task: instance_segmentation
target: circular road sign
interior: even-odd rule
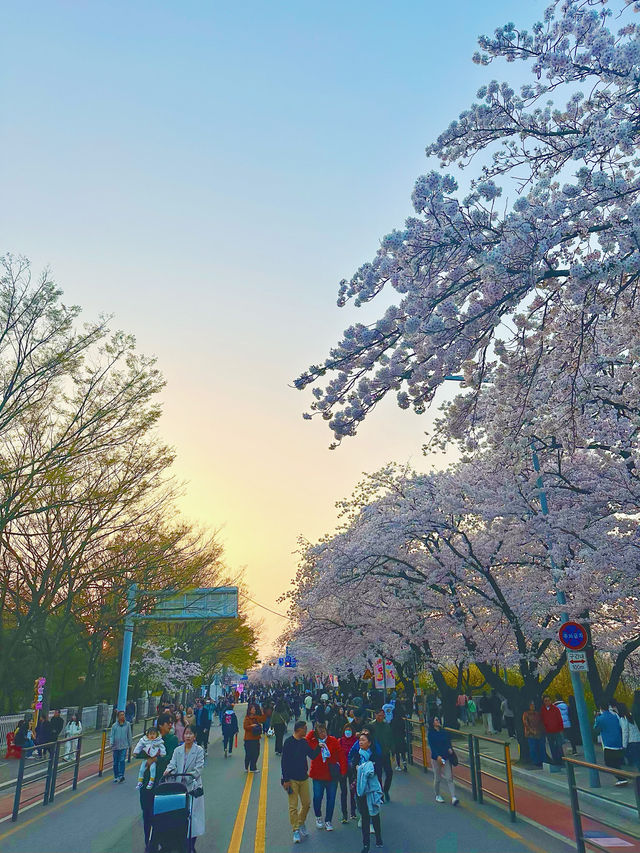
[[[584,626],[576,622],[568,621],[563,624],[559,630],[559,638],[561,643],[568,649],[574,651],[578,651],[582,649],[586,646],[588,639],[587,631]]]

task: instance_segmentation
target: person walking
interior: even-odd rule
[[[396,765],[395,769],[398,771],[402,770],[408,773],[407,762],[407,743],[405,718],[405,708],[403,702],[397,701],[395,705],[390,725],[392,734],[393,748],[393,753],[395,756]]]
[[[188,705],[186,712],[184,716],[185,725],[190,726],[195,732],[196,728],[196,720],[194,712],[192,707]]]
[[[381,751],[381,762],[384,775],[383,794],[386,802],[390,802],[390,789],[393,777],[393,770],[391,760],[391,755],[393,748],[393,736],[391,728],[385,719],[385,712],[381,709],[376,712],[375,718],[375,722],[369,727],[375,741],[379,744]],[[379,778],[382,786],[382,779],[380,775]]]
[[[125,707],[125,719],[132,727],[135,720],[137,708],[136,707],[136,703],[133,699],[129,699]]]
[[[468,724],[468,712],[467,708],[468,702],[468,698],[466,694],[462,693],[457,696],[456,704],[457,708],[457,712],[458,718],[462,724]]]
[[[545,731],[540,714],[536,709],[534,701],[531,701],[528,710],[524,712],[522,716],[524,735],[528,743],[531,763],[538,768],[542,768],[543,764],[547,759],[545,745]]]
[[[346,761],[341,765],[344,769],[339,781],[340,787],[342,818],[342,824],[348,823],[349,814],[347,808],[349,800],[351,820],[356,818],[356,801],[355,797],[356,777],[355,770],[352,771],[348,763],[348,757],[351,750],[358,737],[354,731],[352,725],[347,722],[344,727],[343,733],[339,740],[341,750]]]
[[[450,792],[452,805],[456,806],[460,803],[456,796],[452,768],[452,761],[454,753],[449,734],[442,729],[440,717],[434,716],[429,729],[428,741],[431,752],[432,764],[434,779],[435,798],[437,803],[443,803],[444,799],[440,793],[440,785],[444,778]]]
[[[363,844],[362,853],[368,853],[370,849],[370,831],[373,824],[377,849],[383,846],[381,829],[380,810],[384,797],[379,779],[380,768],[377,755],[371,733],[364,730],[360,735],[358,741],[351,749],[350,756],[356,775],[356,791],[358,807],[361,817],[361,827]]]
[[[560,694],[557,694],[554,704],[559,710],[561,714],[563,722],[563,736],[571,744],[573,756],[577,753],[577,747],[572,725],[569,705],[563,700]]]
[[[51,737],[54,742],[58,740],[64,728],[64,722],[59,709],[54,710],[53,715],[50,721],[50,725]]]
[[[293,734],[283,742],[281,757],[281,784],[288,796],[289,818],[293,833],[293,843],[300,843],[308,834],[305,821],[310,808],[310,795],[308,775],[308,760],[312,760],[320,754],[320,748],[312,748],[306,738],[307,732],[307,726],[305,721],[299,720],[294,723]]]
[[[205,763],[205,755],[204,748],[195,742],[195,733],[188,725],[184,731],[184,743],[179,745],[175,748],[163,774],[164,777],[175,775],[177,780],[186,786],[191,796],[191,817],[190,834],[187,840],[187,853],[195,853],[196,839],[205,833],[205,804],[201,773]],[[184,776],[180,774],[191,774],[191,776]]]
[[[551,754],[552,763],[557,766],[562,765],[563,753],[563,733],[564,727],[562,715],[560,711],[556,706],[552,704],[550,695],[544,694],[540,714],[545,731],[547,740]]]
[[[64,734],[65,738],[75,738],[82,734],[82,724],[77,714],[73,713],[64,730]],[[64,757],[64,761],[71,761],[77,748],[78,741],[76,739],[72,740],[66,740],[65,746]]]
[[[605,766],[619,770],[622,765],[624,754],[622,736],[622,729],[619,717],[610,711],[606,702],[599,705],[599,714],[595,717],[594,730],[602,739]],[[628,780],[617,775],[615,786],[623,786],[628,784]]]
[[[289,707],[283,698],[278,698],[271,716],[271,725],[274,731],[275,737],[275,755],[281,755],[283,746],[283,740],[290,717]]]
[[[208,748],[208,743],[211,725],[211,716],[208,707],[200,700],[195,711],[196,735],[196,740],[198,745],[202,746],[206,755]]]
[[[232,755],[234,736],[238,733],[239,729],[238,720],[232,704],[229,702],[221,717],[221,723],[224,754],[225,758]]]
[[[503,697],[501,704],[501,714],[508,732],[509,738],[515,738],[515,724],[514,713],[509,704],[508,697]]]
[[[111,728],[109,735],[109,740],[112,752],[114,783],[123,783],[125,780],[125,768],[127,752],[132,747],[132,736],[131,725],[126,719],[125,711],[119,711],[117,715],[116,721]]]
[[[186,725],[184,714],[183,710],[177,710],[174,716],[174,733],[179,743],[182,743],[184,740],[184,732]]]
[[[492,735],[496,733],[493,726],[491,708],[491,702],[490,697],[486,694],[482,694],[479,701],[479,709],[482,717],[485,735]]]
[[[467,706],[468,721],[470,725],[475,725],[477,717],[477,706],[474,698],[471,695],[468,699]]]
[[[145,853],[148,851],[151,832],[153,812],[153,802],[155,794],[155,789],[163,775],[172,757],[175,750],[179,745],[177,738],[172,732],[173,722],[172,716],[167,713],[160,713],[157,718],[155,726],[164,743],[165,755],[159,756],[156,762],[156,771],[154,784],[151,788],[147,787],[151,778],[150,769],[146,768],[143,775],[142,786],[139,790],[139,797],[143,820],[145,848]],[[142,754],[140,758],[150,758],[150,756]]]
[[[622,734],[622,745],[629,765],[634,766],[640,771],[640,729],[635,722],[632,714],[624,702],[617,702],[616,706]]]
[[[329,736],[325,725],[317,722],[315,727],[306,737],[308,744],[312,750],[317,750],[316,757],[312,760],[309,775],[312,779],[313,797],[313,805],[317,828],[333,831],[334,827],[332,823],[338,784],[343,771],[346,772],[346,759],[343,754],[338,740],[334,736]],[[325,820],[322,819],[322,800],[326,793]]]
[[[260,749],[260,741],[263,731],[262,727],[267,716],[261,712],[259,706],[252,702],[247,706],[247,713],[243,722],[244,736],[245,762],[245,772],[259,772],[257,769],[257,761],[259,757]]]
[[[305,718],[308,723],[310,719],[313,703],[313,698],[311,694],[307,693],[305,697],[303,702],[305,710]]]

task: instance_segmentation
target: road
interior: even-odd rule
[[[206,835],[198,841],[198,853],[221,851],[228,853],[292,853],[309,849],[319,853],[344,853],[361,850],[361,836],[355,822],[340,824],[339,801],[334,820],[335,832],[317,831],[312,814],[307,822],[311,837],[300,845],[293,845],[289,823],[286,797],[280,786],[279,756],[275,756],[273,739],[263,739],[259,774],[244,774],[242,748],[226,761],[222,755],[219,732],[215,732],[203,776],[206,808]],[[435,804],[430,777],[411,767],[408,774],[395,773],[391,791],[392,802],[383,807],[382,822],[386,853],[566,853],[574,848],[525,823],[510,824],[505,811],[494,805],[477,806],[463,788],[458,792],[462,803],[455,809],[449,804]],[[0,822],[0,849],[5,853],[143,853],[144,849],[134,767],[128,766],[126,784],[114,785],[110,777],[88,780],[74,793],[61,794],[50,807],[37,806],[21,814],[17,823]]]

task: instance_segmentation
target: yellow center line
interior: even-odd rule
[[[498,829],[510,838],[518,840],[522,845],[526,847],[534,853],[546,853],[545,849],[540,847],[534,843],[527,840],[523,836],[494,819],[485,814],[479,809],[469,803],[465,803],[464,809],[471,812],[475,815]]]
[[[247,814],[254,774],[250,772],[246,776],[245,784],[238,810],[229,846],[226,853],[239,853]]]
[[[11,829],[0,835],[0,841],[29,826],[56,811],[64,807],[69,803],[85,795],[106,782],[110,781],[109,777],[106,777],[80,792],[75,794],[56,805],[47,808],[40,814],[28,820],[23,822]]]
[[[258,810],[255,839],[254,853],[265,853],[266,837],[266,814],[268,787],[267,785],[269,758],[269,742],[265,738],[264,745],[263,758]]]

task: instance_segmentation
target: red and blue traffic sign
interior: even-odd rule
[[[561,643],[567,648],[573,651],[578,651],[584,648],[588,641],[588,636],[586,628],[582,625],[573,621],[567,621],[559,628],[559,638]]]

